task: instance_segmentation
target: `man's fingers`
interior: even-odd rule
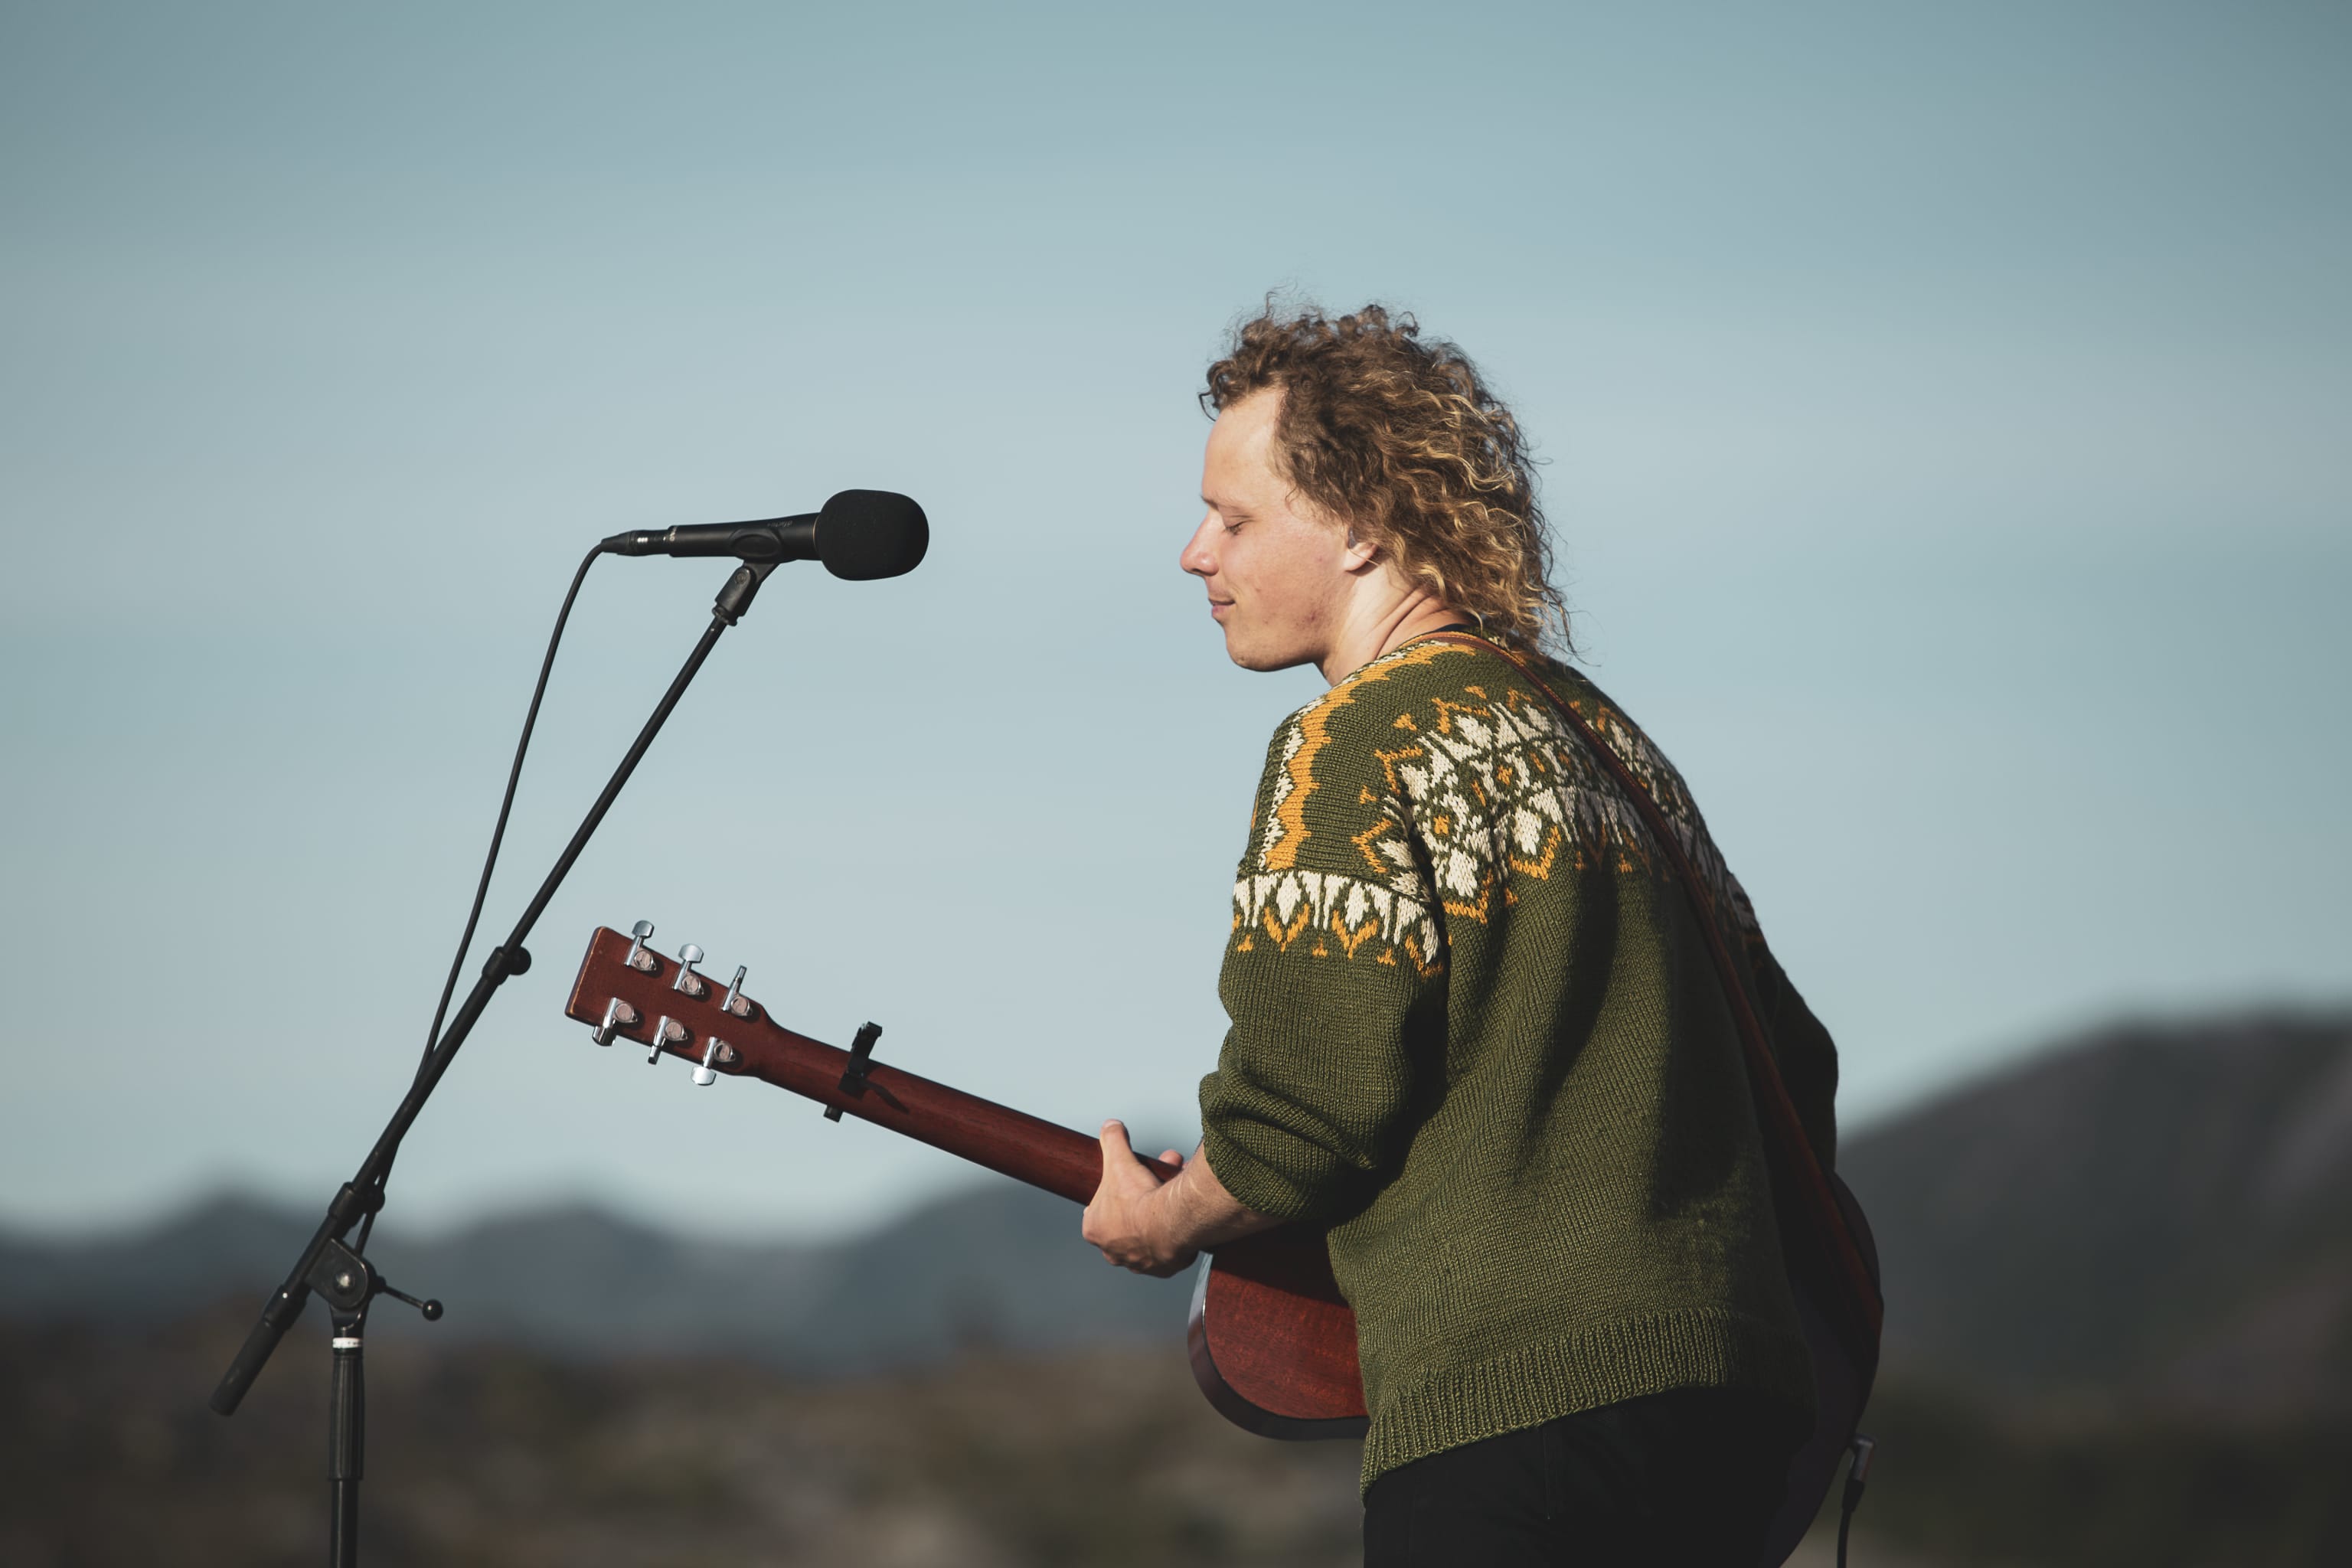
[[[1137,1163],[1124,1123],[1112,1118],[1102,1124],[1099,1135],[1101,1170],[1097,1202],[1106,1194],[1125,1190],[1133,1184],[1127,1173]]]
[[[1130,1135],[1122,1121],[1113,1118],[1103,1123],[1100,1138],[1102,1158],[1103,1184],[1126,1190],[1142,1191],[1157,1184],[1161,1179],[1157,1173],[1148,1169],[1139,1152],[1133,1147]]]
[[[1153,1227],[1150,1207],[1164,1178],[1136,1152],[1125,1124],[1116,1118],[1102,1122],[1100,1139],[1103,1177],[1082,1218],[1081,1234],[1109,1263],[1139,1273],[1163,1277],[1177,1271],[1192,1260],[1190,1252],[1173,1259],[1164,1258],[1149,1236]],[[1184,1166],[1184,1155],[1171,1148],[1159,1157],[1180,1171]]]
[[[1105,1180],[1110,1180],[1116,1172],[1122,1179],[1129,1166],[1143,1170],[1143,1158],[1132,1143],[1130,1134],[1123,1122],[1116,1118],[1103,1122],[1100,1133]],[[1171,1148],[1162,1151],[1158,1157],[1159,1162],[1182,1171],[1187,1157],[1180,1151]],[[1161,1179],[1157,1172],[1150,1172],[1155,1181]]]

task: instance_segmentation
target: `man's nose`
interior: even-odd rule
[[[1210,543],[1213,518],[1205,518],[1180,553],[1180,568],[1190,574],[1205,577],[1214,574],[1216,563]]]

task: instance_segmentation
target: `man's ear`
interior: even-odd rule
[[[1376,563],[1378,552],[1375,543],[1360,540],[1356,530],[1351,525],[1346,531],[1347,549],[1343,559],[1344,569],[1352,574],[1360,574]]]

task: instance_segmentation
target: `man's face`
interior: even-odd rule
[[[1265,390],[1252,395],[1221,412],[1207,440],[1202,490],[1206,514],[1179,558],[1181,568],[1203,580],[1213,616],[1223,628],[1228,655],[1237,665],[1258,671],[1321,662],[1341,622],[1352,563],[1345,528],[1307,509],[1275,467],[1275,425],[1281,407],[1279,391]]]

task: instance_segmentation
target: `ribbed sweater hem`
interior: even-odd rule
[[[1446,1449],[1625,1400],[1688,1388],[1738,1387],[1780,1398],[1800,1412],[1810,1412],[1812,1398],[1811,1360],[1801,1340],[1750,1319],[1716,1309],[1684,1309],[1621,1321],[1537,1343],[1423,1384],[1388,1401],[1373,1416],[1364,1445],[1360,1484],[1365,1489],[1388,1470]]]

